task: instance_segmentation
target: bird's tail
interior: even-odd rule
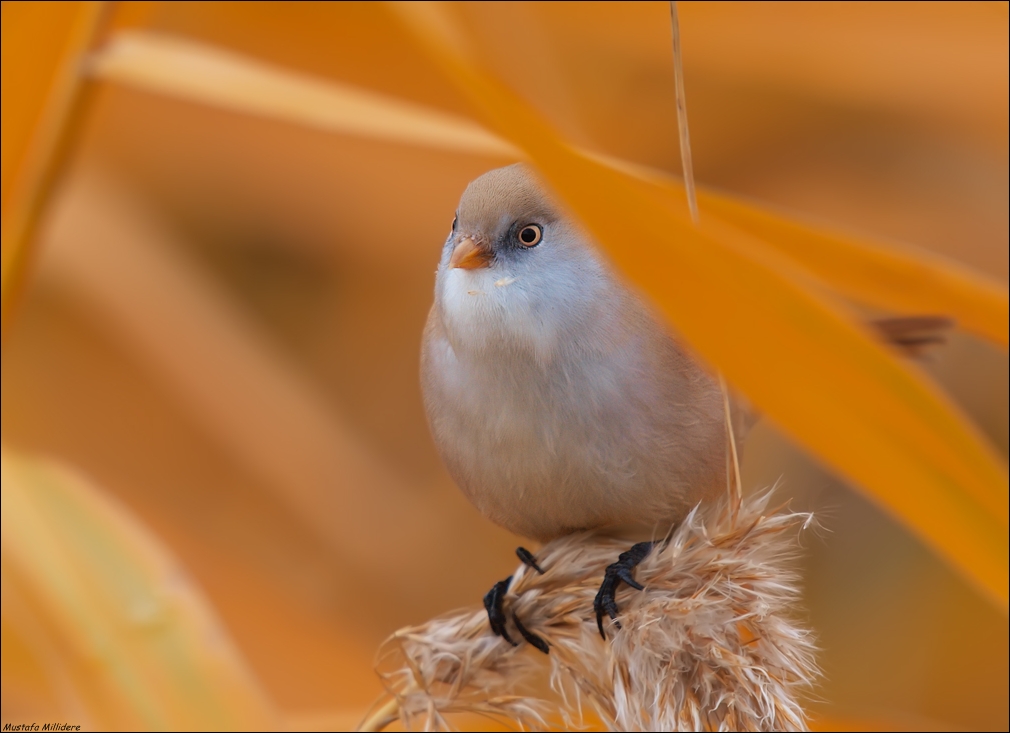
[[[946,343],[946,333],[954,326],[954,321],[948,317],[933,315],[912,316],[884,318],[871,321],[870,325],[889,343],[893,345],[909,357],[918,358],[930,347]]]

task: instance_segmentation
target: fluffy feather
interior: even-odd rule
[[[525,167],[516,165],[486,173],[468,186],[460,202],[456,227],[445,243],[436,278],[435,299],[422,340],[422,386],[429,423],[438,448],[453,478],[471,501],[490,519],[514,532],[544,541],[580,530],[603,528],[646,536],[683,518],[691,507],[725,485],[725,431],[720,385],[690,358],[642,299],[618,278],[581,231],[561,214]],[[494,253],[490,267],[456,270],[448,265],[454,246],[468,236]],[[543,228],[543,239],[536,247],[526,248],[513,241],[516,229],[534,222]]]

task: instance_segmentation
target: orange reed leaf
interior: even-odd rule
[[[558,136],[537,113],[475,61],[463,55],[466,43],[449,14],[430,3],[392,4],[424,50],[485,115],[491,127],[525,151],[546,182],[594,236],[618,267],[650,296],[681,336],[797,441],[842,474],[853,480],[1006,612],[1008,598],[1007,468],[955,406],[923,375],[891,354],[843,305],[828,296],[809,272],[754,236],[709,216],[693,227],[686,212],[652,186],[579,153]]]
[[[5,335],[29,260],[29,247],[42,206],[81,115],[82,82],[78,64],[94,38],[103,9],[103,2],[34,3],[15,2],[2,5],[2,54],[2,170],[0,174],[0,320]]]

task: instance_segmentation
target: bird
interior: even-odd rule
[[[740,444],[757,416],[740,397],[733,397],[731,426],[727,426],[725,396],[717,374],[696,357],[641,293],[619,276],[586,231],[556,203],[528,165],[519,163],[487,172],[470,183],[462,194],[436,270],[434,296],[422,337],[420,377],[424,407],[434,443],[452,479],[484,517],[518,535],[543,542],[588,529],[636,542],[607,571],[593,607],[604,639],[604,613],[619,627],[614,592],[621,581],[641,590],[631,571],[650,551],[653,539],[679,523],[697,505],[713,501],[726,492],[728,436]],[[888,337],[915,349],[930,341],[934,324],[928,317],[903,328],[904,319],[888,320]],[[508,580],[498,582],[484,598],[492,630],[512,643],[501,606]],[[546,644],[514,618],[517,630],[544,653]],[[519,547],[519,558],[540,572],[532,553]]]

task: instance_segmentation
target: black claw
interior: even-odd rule
[[[644,590],[644,587],[636,581],[631,573],[631,570],[627,568],[620,568],[616,574],[617,577],[631,587],[638,590]]]
[[[525,640],[541,652],[549,655],[549,648],[545,640],[527,629],[520,621],[513,611],[512,618],[514,623]]]
[[[519,646],[516,642],[512,640],[507,631],[506,626],[507,619],[503,609],[504,596],[512,579],[512,575],[504,580],[498,582],[484,595],[483,602],[488,615],[489,625],[495,634],[502,637],[513,646]]]
[[[516,554],[520,560],[522,562],[529,567],[531,567],[540,574],[544,574],[544,570],[538,565],[533,554],[525,548],[520,546],[516,550]]]
[[[632,574],[633,569],[647,556],[653,547],[654,542],[642,542],[634,545],[627,551],[620,554],[617,562],[613,563],[606,568],[604,577],[594,602],[594,608],[597,620],[598,628],[602,637],[606,639],[602,620],[605,612],[614,622],[619,630],[622,624],[617,620],[618,608],[615,597],[619,584],[623,582],[638,590],[644,590],[643,586],[635,580]]]

